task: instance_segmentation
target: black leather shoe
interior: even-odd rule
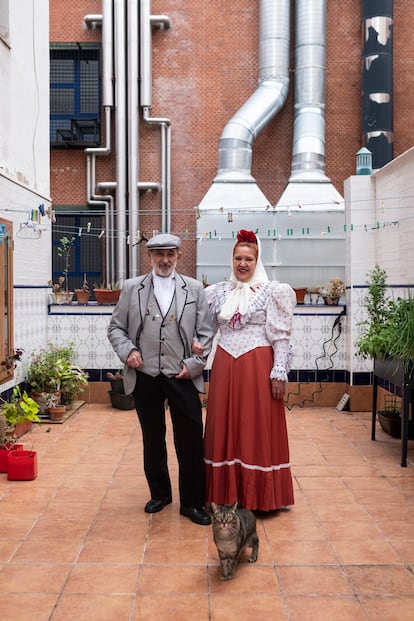
[[[161,511],[164,507],[172,502],[172,497],[170,496],[163,499],[153,499],[149,500],[145,506],[145,512],[150,513],[155,513]]]
[[[207,525],[211,524],[211,519],[210,517],[203,508],[190,507],[186,507],[180,506],[180,514],[184,516],[189,518],[191,521],[200,525]]]

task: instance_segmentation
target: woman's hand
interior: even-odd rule
[[[273,399],[284,399],[285,395],[285,392],[286,382],[279,380],[275,379],[271,379],[271,387],[272,395]]]

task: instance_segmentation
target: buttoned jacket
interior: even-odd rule
[[[184,348],[185,356],[181,362],[187,367],[192,381],[199,392],[205,392],[203,374],[207,357],[212,347],[213,335],[212,321],[202,283],[195,279],[175,273],[175,299],[178,331],[177,340],[177,352]],[[108,338],[114,350],[124,365],[124,390],[128,395],[133,391],[136,381],[136,370],[127,365],[126,361],[132,350],[139,349],[139,339],[147,314],[148,300],[152,285],[152,274],[149,273],[139,277],[128,279],[124,282],[118,302],[114,309],[108,329]],[[192,341],[196,337],[203,347],[203,356],[194,355],[191,351]]]

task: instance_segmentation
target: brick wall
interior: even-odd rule
[[[152,0],[151,14],[166,14],[171,20],[171,29],[153,31],[153,116],[163,116],[172,119],[172,229],[179,234],[188,229],[191,239],[197,230],[194,209],[209,188],[217,172],[219,137],[226,123],[255,90],[257,84],[258,2],[239,0],[228,2],[221,0]],[[361,146],[361,0],[342,0],[327,3],[326,128],[326,173],[341,194],[344,180],[355,173],[355,155]],[[411,35],[411,24],[414,17],[414,4],[406,0],[394,0],[394,156],[398,156],[414,144],[414,117],[412,110],[414,71],[414,39]],[[290,172],[293,126],[293,95],[294,73],[292,69],[290,90],[285,106],[254,143],[252,172],[260,188],[272,202],[276,203],[287,182]],[[51,191],[54,204],[85,205],[85,157],[82,151],[53,151],[51,158]],[[85,30],[82,24],[84,14],[101,13],[101,2],[93,0],[87,3],[80,0],[52,0],[50,10],[50,37],[53,42],[100,40],[100,30]],[[140,123],[140,181],[160,181],[160,136],[158,128]],[[148,233],[160,228],[160,195],[153,193],[140,196],[140,229]],[[181,270],[195,276],[196,247],[194,241],[185,242]],[[97,166],[98,180],[114,181],[114,162],[107,158],[99,158]],[[143,254],[141,264],[142,271],[148,266]],[[292,44],[294,40],[294,8],[292,22]]]

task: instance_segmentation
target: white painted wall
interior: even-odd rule
[[[367,273],[377,264],[387,272],[387,280],[389,287],[389,295],[402,296],[409,290],[414,290],[414,153],[414,148],[409,150],[370,176],[354,176],[345,181],[346,235],[346,283],[348,288],[347,297],[347,333],[346,337],[347,367],[350,372],[372,371],[372,360],[364,360],[357,355],[355,343],[361,331],[360,323],[366,318],[364,299],[367,292]]]
[[[27,352],[47,342],[47,284],[51,271],[51,221],[47,215],[41,218],[40,226],[30,223],[31,210],[43,204],[46,211],[50,210],[49,115],[49,2],[45,0],[2,0],[0,39],[0,211],[1,217],[13,222],[14,240],[14,283],[15,347],[21,347]],[[25,362],[19,371],[18,381],[24,372]],[[10,387],[4,384],[2,390]]]

